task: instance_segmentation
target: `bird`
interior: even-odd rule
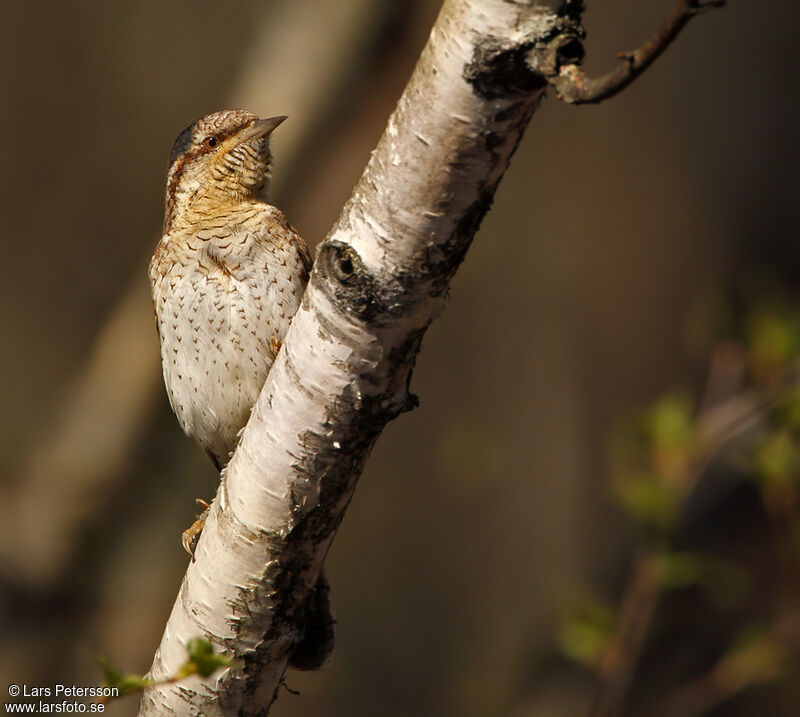
[[[279,209],[265,201],[271,174],[270,134],[287,118],[282,115],[263,119],[246,110],[224,110],[203,117],[190,124],[177,136],[171,151],[167,176],[163,233],[149,265],[149,277],[159,339],[164,380],[171,407],[185,433],[197,441],[220,472],[226,467],[301,302],[312,264],[307,244]],[[318,669],[329,661],[333,648],[333,621],[327,580],[323,572],[307,606],[305,635],[290,657],[290,664],[300,669]],[[204,522],[204,513],[183,535],[183,545],[191,555]]]

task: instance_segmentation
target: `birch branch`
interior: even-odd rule
[[[557,68],[559,74],[551,79],[560,99],[571,104],[597,104],[618,94],[642,74],[670,45],[690,21],[698,15],[711,9],[724,7],[728,0],[679,0],[673,11],[652,37],[635,50],[617,53],[622,61],[616,69],[598,78],[588,77],[579,66],[584,56],[581,41],[584,32],[578,26],[578,33],[571,37],[566,35],[558,50],[559,62]],[[582,11],[582,0],[565,0],[562,6],[562,12],[578,20]]]
[[[413,74],[361,178],[326,241],[320,246],[306,295],[220,485],[193,561],[189,566],[149,676],[164,681],[184,663],[187,640],[201,635],[236,660],[237,666],[208,678],[196,677],[147,689],[139,714],[265,715],[277,695],[292,647],[299,639],[305,606],[369,452],[387,422],[416,403],[407,386],[424,331],[441,310],[451,280],[494,197],[494,193],[556,67],[563,34],[576,34],[574,18],[539,6],[500,0],[446,0]]]

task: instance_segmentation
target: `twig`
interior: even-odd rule
[[[621,713],[662,590],[653,571],[652,556],[646,553],[638,558],[631,569],[623,592],[622,605],[616,631],[600,668],[601,682],[592,711],[592,717],[612,717]],[[779,404],[798,382],[798,368],[793,366],[787,369],[780,380],[766,389],[741,391],[710,405],[696,417],[694,427],[694,442],[698,449],[692,460],[688,462],[680,488],[681,501],[685,502],[717,453],[733,439],[763,422],[765,415]],[[732,687],[712,682],[719,679],[712,674],[686,687],[686,700],[711,699],[713,705],[726,699]],[[713,360],[711,366],[704,395],[711,395],[713,388],[725,382],[720,371],[741,375],[745,367],[734,368],[729,362]],[[794,628],[793,637],[797,640],[797,620],[779,620],[781,634],[790,632],[789,627]],[[695,711],[681,709],[663,714],[702,714],[699,706]],[[735,685],[734,692],[744,688]]]
[[[648,633],[661,591],[657,577],[654,573],[654,567],[651,555],[645,553],[639,556],[626,584],[618,623],[619,627],[600,667],[600,671],[604,678],[595,698],[590,717],[611,717],[620,713]]]
[[[748,688],[780,677],[790,654],[796,654],[800,646],[800,613],[794,611],[778,617],[765,637],[767,642],[762,643],[762,664],[751,664],[749,670],[742,668],[741,660],[736,660],[735,654],[728,653],[718,660],[709,671],[679,689],[651,711],[648,717],[668,717],[675,714],[684,717],[700,717],[731,699]]]
[[[680,0],[669,17],[652,37],[636,50],[629,52],[622,52],[618,55],[623,61],[615,70],[599,78],[590,78],[585,74],[576,60],[561,66],[557,76],[552,79],[551,83],[557,91],[559,99],[572,104],[596,104],[614,96],[627,87],[651,65],[675,39],[688,22],[697,15],[707,10],[724,6],[727,0]]]
[[[699,449],[693,461],[689,480],[684,486],[684,494],[688,495],[713,458],[726,444],[762,423],[765,416],[783,402],[800,382],[800,367],[795,365],[787,368],[779,380],[767,388],[742,391],[727,400],[700,413],[695,422],[695,440]],[[709,384],[715,377],[709,375]]]

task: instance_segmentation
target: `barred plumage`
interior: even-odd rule
[[[193,123],[180,134],[172,149],[167,180],[164,231],[150,264],[149,273],[161,347],[163,373],[170,401],[184,431],[198,441],[220,470],[227,464],[299,305],[309,276],[311,262],[307,246],[280,211],[257,197],[268,183],[271,160],[268,135],[285,117],[261,120],[249,112],[236,110],[214,113]],[[326,662],[333,649],[333,622],[329,609],[327,584],[323,575],[307,610],[313,628],[292,656],[291,664],[301,669],[316,669]]]

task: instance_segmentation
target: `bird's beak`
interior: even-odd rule
[[[252,139],[267,136],[288,117],[286,116],[277,116],[269,118],[256,120],[251,124],[240,132],[238,138],[239,143],[248,141]]]

